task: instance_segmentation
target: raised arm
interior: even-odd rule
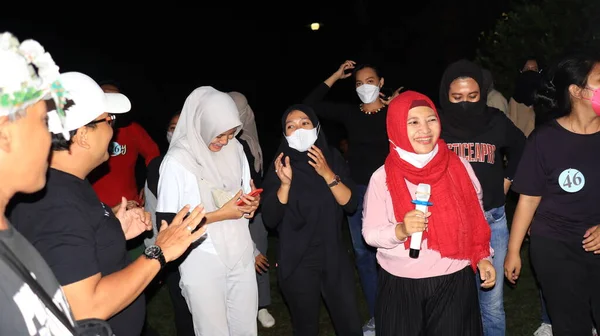
[[[344,79],[350,77],[352,74],[346,71],[354,68],[356,62],[348,60],[341,65],[334,73],[323,82],[316,86],[313,90],[303,101],[303,103],[314,108],[316,114],[320,117],[334,121],[343,122],[348,114],[353,108],[351,105],[342,103],[323,101],[330,88],[340,79]]]

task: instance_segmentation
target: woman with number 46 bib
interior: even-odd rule
[[[597,203],[600,199],[600,76],[600,56],[572,56],[564,59],[551,70],[537,94],[534,106],[536,113],[549,111],[556,118],[535,130],[530,136],[514,180],[513,189],[521,194],[513,220],[505,266],[505,275],[510,282],[515,283],[521,271],[520,248],[531,222],[530,254],[533,266],[545,297],[554,336],[568,336],[590,335],[593,324],[599,325],[600,321],[600,210]]]

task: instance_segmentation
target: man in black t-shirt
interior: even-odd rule
[[[49,54],[45,53],[42,47],[34,41],[25,41],[20,45],[30,52],[37,55],[29,60],[22,56],[18,41],[9,33],[2,33],[0,37],[0,115],[0,210],[5,213],[7,204],[15,193],[22,192],[28,193],[37,191],[44,187],[50,143],[50,137],[46,120],[47,110],[45,101],[41,99],[47,97],[52,91],[51,83],[58,75],[58,69]],[[55,336],[72,335],[71,330],[73,321],[67,301],[50,269],[36,249],[13,228],[3,214],[0,218],[0,245],[16,258],[16,262],[23,265],[51,299],[70,326],[66,327],[37,294],[9,263],[6,256],[0,257],[0,335],[30,335],[37,336],[46,335]],[[47,75],[54,73],[56,77],[48,76],[42,79],[36,74],[30,72],[31,63],[35,63],[39,56],[43,56],[46,64],[36,67]],[[60,89],[59,83],[55,83],[54,88]],[[60,108],[61,102],[54,102]]]
[[[65,126],[70,136],[69,140],[52,127],[56,114],[49,113],[52,133],[52,153],[47,185],[44,191],[23,199],[15,207],[11,214],[11,218],[20,230],[42,254],[56,275],[69,301],[76,319],[99,318],[108,320],[116,336],[140,336],[144,322],[145,310],[143,291],[164,265],[182,255],[190,244],[204,233],[203,228],[193,233],[203,217],[203,209],[197,208],[183,221],[190,207],[184,207],[169,226],[164,222],[154,245],[147,248],[144,255],[132,262],[127,257],[126,240],[134,238],[152,227],[149,215],[140,208],[126,210],[127,200],[123,199],[120,208],[115,215],[111,208],[101,203],[86,177],[90,172],[109,158],[107,149],[113,134],[112,123],[116,117],[108,113],[123,113],[129,111],[131,104],[125,95],[114,93],[104,93],[97,83],[84,74],[72,72],[60,76],[68,97],[75,103],[69,108]]]

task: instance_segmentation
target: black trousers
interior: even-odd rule
[[[533,235],[530,239],[530,253],[532,262],[546,302],[546,307],[551,321],[554,336],[589,336],[594,322],[600,323],[600,256],[586,251],[582,248],[581,240],[570,242],[561,241]]]
[[[293,336],[317,336],[319,332],[319,321],[321,297],[324,301],[331,317],[337,336],[362,336],[362,323],[358,309],[354,272],[349,256],[342,247],[336,258],[332,258],[320,248],[311,246],[306,253],[302,261],[290,276],[285,279],[279,278],[279,284],[291,315],[293,332]]]
[[[184,297],[182,296],[179,284],[181,278],[178,267],[180,262],[175,261],[170,264],[168,264],[164,270],[165,281],[167,285],[171,300],[174,312],[175,322],[177,332],[177,336],[195,336],[192,316],[190,312]]]
[[[396,277],[383,269],[379,270],[378,291],[375,314],[376,336],[479,336],[483,334],[475,275],[472,269],[468,266],[462,270],[449,275],[420,279],[413,279]]]

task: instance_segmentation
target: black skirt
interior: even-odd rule
[[[475,282],[475,274],[470,266],[452,274],[429,278],[418,279],[402,278],[394,276],[383,269],[379,270],[378,289],[375,316],[376,332],[377,336],[479,336],[483,335],[477,289]]]

